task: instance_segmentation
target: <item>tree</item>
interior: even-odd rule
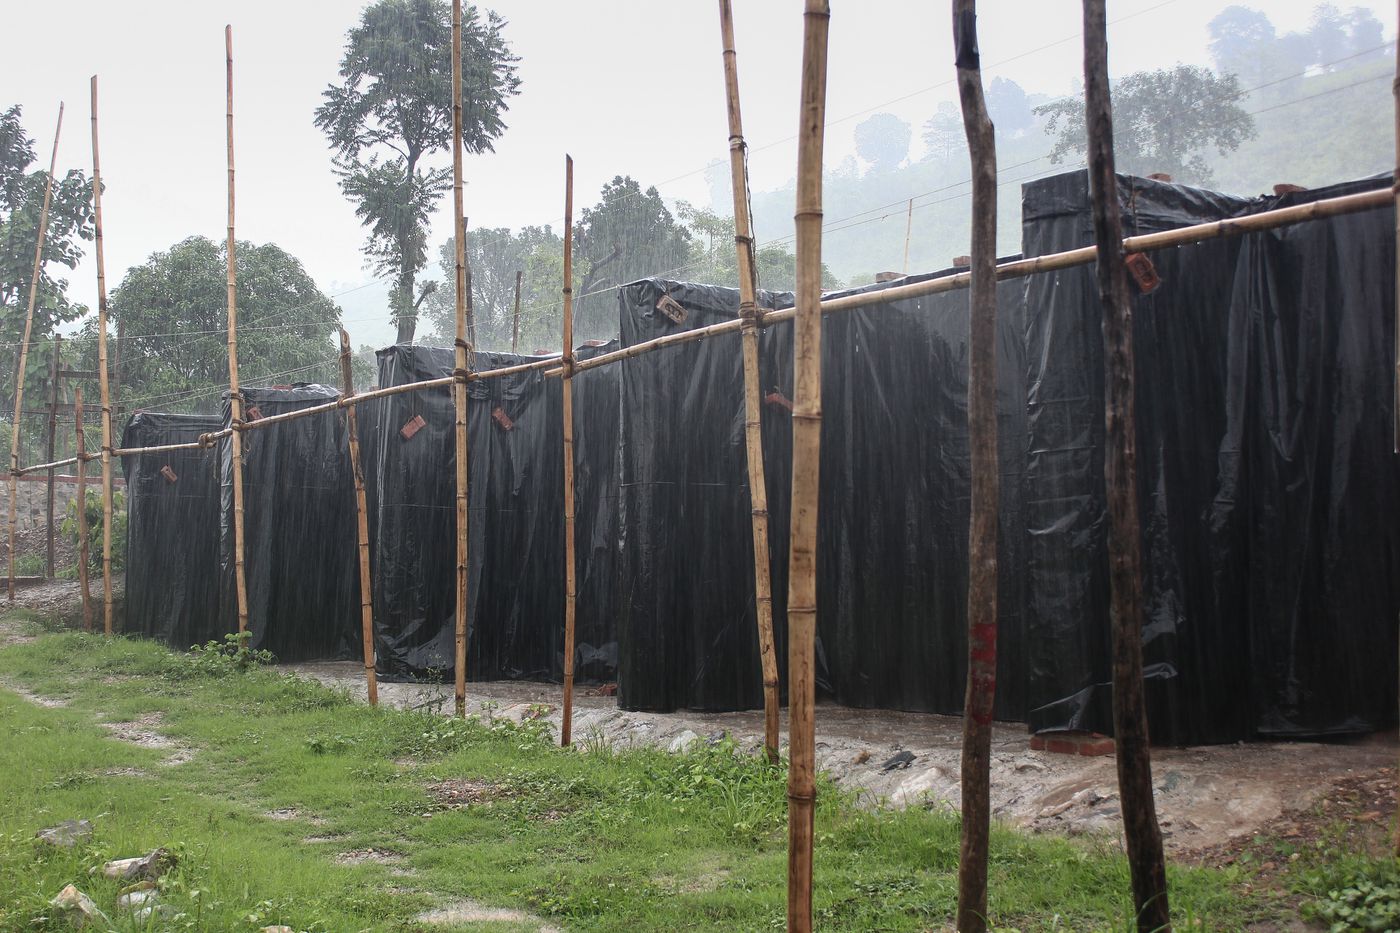
[[[370,230],[365,252],[376,272],[394,279],[390,312],[398,327],[398,342],[412,342],[421,295],[415,296],[416,277],[427,261],[427,220],[451,182],[451,168],[423,166],[426,157],[449,150],[452,142],[451,13],[446,0],[377,0],[364,10],[359,24],[349,32],[339,71],[341,82],[326,88],[314,123],[325,132],[335,154],[334,161],[344,194],[356,205],[358,218]],[[468,152],[488,152],[506,127],[502,119],[510,97],[518,94],[517,62],[501,32],[507,22],[488,10],[483,21],[474,5],[463,12],[462,46],[463,145]]]
[[[217,410],[228,379],[226,332],[226,245],[195,235],[151,256],[144,264],[129,269],[109,300],[109,313],[126,331],[121,364],[123,408],[149,407],[165,410]],[[238,241],[237,252],[238,345],[241,381],[246,384],[318,381],[339,386],[337,329],[341,310],[320,291],[298,260],[275,245]]]
[[[912,130],[908,123],[889,113],[876,113],[855,127],[854,136],[857,152],[863,160],[871,164],[874,171],[881,172],[896,169],[906,159],[912,136]]]
[[[1209,51],[1218,71],[1223,74],[1235,74],[1251,85],[1260,83],[1267,60],[1260,52],[1276,40],[1276,29],[1266,14],[1244,6],[1232,5],[1224,9],[1208,23]]]
[[[960,114],[955,104],[948,101],[943,101],[938,104],[937,112],[924,124],[922,137],[930,158],[946,159],[965,149],[966,141]]]
[[[1014,134],[1031,126],[1034,120],[1034,113],[1027,94],[1019,84],[1006,78],[996,77],[989,84],[986,94],[986,104],[996,132],[1000,134]]]
[[[1236,75],[1221,76],[1206,68],[1179,64],[1172,69],[1135,73],[1119,80],[1113,90],[1115,127],[1114,146],[1119,171],[1136,174],[1167,173],[1179,182],[1201,185],[1209,183],[1212,176],[1204,151],[1214,147],[1222,156],[1255,135],[1254,119],[1237,103],[1243,95]],[[1046,132],[1056,138],[1050,157],[1055,164],[1069,157],[1082,158],[1086,152],[1084,104],[1081,98],[1066,98],[1041,106],[1034,112],[1047,117]]]

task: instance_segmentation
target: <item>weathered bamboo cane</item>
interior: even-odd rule
[[[1103,332],[1105,359],[1105,473],[1113,663],[1113,707],[1118,781],[1137,925],[1140,931],[1171,931],[1162,841],[1154,804],[1147,719],[1143,691],[1142,638],[1141,545],[1137,495],[1133,341],[1130,297],[1125,260],[1120,248],[1121,222],[1114,161],[1112,108],[1108,76],[1105,0],[1083,0],[1085,98],[1090,192],[1097,253],[1097,280],[1104,315]]]
[[[230,424],[230,463],[234,526],[235,595],[238,631],[241,635],[249,630],[249,608],[245,556],[245,507],[242,428],[243,422],[243,399],[240,385],[237,350],[236,256],[235,223],[236,204],[235,183],[232,25],[226,25],[225,33],[226,53],[226,152],[227,174],[226,289]]]
[[[50,373],[50,395],[46,455],[49,461],[53,461],[56,456],[58,413],[60,401],[60,387],[61,379],[59,375],[61,357],[62,337],[56,332],[53,336],[53,344]],[[52,579],[55,575],[55,517],[56,469],[51,467],[47,471],[45,508],[46,518],[46,577]]]
[[[455,698],[457,715],[465,717],[466,709],[466,676],[468,621],[468,498],[469,490],[466,377],[469,370],[469,345],[467,339],[467,290],[462,151],[461,18],[461,0],[453,0],[452,13],[453,168],[456,313],[455,362],[453,391],[455,416],[456,516],[457,546],[455,636]]]
[[[1395,299],[1395,331],[1394,335],[1395,351],[1394,396],[1393,404],[1394,426],[1393,453],[1400,454],[1400,42],[1396,42],[1396,75],[1393,86],[1396,157],[1396,167],[1392,178],[1396,216],[1396,273],[1397,281]],[[1397,821],[1397,830],[1395,846],[1396,855],[1400,858],[1400,821]]]
[[[101,456],[103,515],[103,628],[106,635],[113,634],[112,532],[113,517],[112,458],[112,416],[108,375],[107,328],[108,313],[103,246],[103,230],[101,206],[102,185],[100,171],[98,112],[98,80],[95,74],[91,79],[91,115],[93,170],[94,230],[94,252],[97,274],[98,326],[98,375],[101,404],[101,429],[102,439]]]
[[[573,196],[573,165],[571,157],[566,154],[566,179],[564,233],[563,239],[562,410],[565,553],[565,603],[563,673],[564,683],[561,734],[561,747],[571,745],[573,701],[576,604],[575,528],[572,377],[573,357],[572,240]]]
[[[78,569],[84,630],[90,632],[93,628],[93,610],[89,579],[89,532],[86,510],[86,459],[83,416],[83,397],[81,385],[75,387],[76,459],[76,485],[79,550]]]
[[[906,222],[906,235],[905,239],[902,272],[907,276],[909,272],[909,255],[912,232],[912,215],[914,199],[910,197],[908,204]]]
[[[518,270],[515,276],[515,285],[511,351],[513,355],[518,352],[519,323],[523,272]]]
[[[996,687],[998,619],[998,508],[999,492],[996,396],[996,248],[997,164],[994,127],[987,110],[981,76],[976,21],[976,0],[952,0],[953,29],[958,87],[971,164],[970,320],[968,402],[971,490],[967,608],[968,664],[963,722],[961,768],[961,833],[957,929],[965,933],[983,933],[987,928],[987,882],[990,814],[990,751]]]
[[[49,171],[46,180],[37,234],[35,252],[16,378],[10,459],[9,546],[8,599],[12,602],[15,597],[17,520],[17,507],[22,406],[27,359],[39,282],[42,273],[44,250],[58,147],[62,124],[64,105],[60,102]]]
[[[377,680],[375,666],[375,646],[373,625],[372,586],[370,574],[369,542],[365,485],[360,455],[355,405],[346,405],[345,409],[349,453],[355,490],[362,632],[364,663],[368,703],[373,706],[378,704]],[[352,398],[355,393],[349,334],[342,328],[340,332],[340,361],[342,377],[342,398]]]
[[[779,758],[780,687],[772,613],[768,510],[761,427],[761,389],[759,369],[759,340],[757,320],[757,285],[752,227],[748,203],[746,148],[743,134],[731,0],[720,0],[723,65],[727,105],[731,176],[740,299],[741,343],[744,385],[746,458],[751,502],[751,540],[753,556],[757,631],[764,690],[765,748],[769,759],[776,763]]]
[[[827,0],[805,0],[795,224],[796,228],[796,315],[794,321],[794,384],[789,591],[788,602],[789,642],[789,839],[787,920],[789,933],[811,933],[812,924],[813,844],[815,781],[815,698],[816,554],[818,519],[821,410],[821,274],[822,168],[827,68],[826,63],[830,11]]]

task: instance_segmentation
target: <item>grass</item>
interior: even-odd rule
[[[561,751],[541,726],[445,719],[427,713],[371,709],[327,688],[262,668],[246,672],[135,640],[51,633],[0,650],[0,679],[68,705],[44,708],[0,688],[0,931],[68,929],[45,905],[64,884],[74,881],[114,918],[115,884],[87,874],[102,861],[168,846],[179,854],[179,868],[164,881],[163,901],[179,913],[159,929],[249,932],[277,922],[306,931],[414,930],[419,912],[459,899],[526,911],[528,919],[460,927],[496,931],[538,929],[539,921],[572,931],[781,929],[785,902],[785,779],[782,771],[736,754],[727,743],[676,756],[654,751]],[[821,930],[937,930],[949,922],[955,907],[959,823],[945,811],[869,811],[827,784],[818,796],[815,913]],[[1127,863],[1106,843],[1031,836],[996,827],[991,842],[991,912],[1001,930],[1129,930]],[[1267,909],[1241,896],[1242,870],[1172,868],[1173,908],[1208,929],[1239,930]],[[100,725],[155,716],[161,733],[197,751],[186,764],[162,766],[163,751],[120,742]],[[38,829],[77,817],[94,821],[93,844],[73,850],[41,849],[32,837]],[[370,849],[392,854],[392,861],[340,864],[336,855]]]

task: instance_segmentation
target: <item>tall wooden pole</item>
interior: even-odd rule
[[[236,213],[233,97],[233,58],[231,25],[226,25],[225,33],[226,55],[226,152],[227,174],[226,289],[230,424],[234,429],[230,437],[230,459],[234,528],[235,591],[238,631],[241,635],[249,630],[249,608],[246,577],[244,516],[245,510],[242,427],[243,419],[243,400],[240,387],[237,351],[236,261],[235,218]]]
[[[80,385],[75,388],[74,406],[76,429],[76,457],[78,537],[79,541],[78,570],[84,630],[90,632],[93,628],[93,610],[89,579],[89,532],[86,508],[86,458],[83,417],[84,413],[82,389]]]
[[[1133,338],[1130,295],[1121,243],[1121,220],[1115,171],[1111,98],[1108,77],[1105,0],[1084,0],[1084,67],[1089,176],[1097,257],[1097,280],[1102,307],[1105,360],[1105,478],[1108,518],[1108,545],[1113,653],[1113,709],[1119,789],[1138,928],[1143,931],[1169,931],[1170,917],[1162,842],[1154,804],[1141,653],[1143,604],[1140,526],[1137,497]]]
[[[378,701],[373,624],[372,586],[370,574],[369,542],[365,485],[361,462],[357,428],[356,406],[348,404],[345,408],[347,425],[348,445],[355,491],[361,608],[364,667],[369,705],[377,705]],[[355,394],[349,334],[342,328],[340,332],[340,359],[342,378],[342,396],[347,399],[352,398]]]
[[[515,276],[514,306],[511,349],[512,354],[518,353],[519,323],[523,272],[518,270]]]
[[[58,411],[60,400],[60,379],[59,375],[62,339],[56,332],[53,336],[53,345],[50,372],[50,386],[49,417],[46,450],[48,462],[53,462],[56,458]],[[51,467],[47,472],[46,485],[46,576],[52,579],[55,575],[55,493],[56,469]]]
[[[756,616],[764,692],[765,726],[765,748],[770,761],[778,762],[780,697],[776,646],[773,628],[769,540],[769,523],[762,443],[757,288],[752,225],[750,215],[745,142],[743,134],[731,0],[719,0],[728,122],[731,177],[740,298],[741,335],[745,404],[746,454],[751,503],[751,538],[755,579]]]
[[[812,928],[813,828],[815,785],[815,700],[816,554],[818,521],[821,408],[821,264],[822,172],[827,66],[827,43],[830,13],[828,0],[805,0],[796,204],[796,314],[794,320],[794,387],[789,590],[788,602],[789,652],[790,765],[788,787],[789,812],[788,925],[789,933],[810,933]]]
[[[1396,167],[1392,178],[1395,195],[1396,233],[1395,317],[1394,328],[1395,358],[1393,411],[1394,425],[1393,452],[1400,456],[1400,37],[1396,43],[1396,75],[1393,85],[1396,161]],[[1397,820],[1393,849],[1395,857],[1400,858],[1400,819]],[[1400,800],[1400,785],[1397,785],[1397,799]],[[1396,16],[1400,16],[1399,8]]]
[[[573,161],[566,153],[566,180],[563,254],[562,391],[562,414],[565,550],[565,610],[563,671],[564,683],[561,734],[561,746],[571,745],[573,699],[576,608],[575,520],[574,483],[572,382],[573,370],[572,228],[573,206]]]
[[[102,438],[101,457],[103,513],[103,626],[105,635],[113,634],[112,527],[113,519],[112,458],[113,439],[108,368],[107,333],[107,299],[103,245],[103,228],[101,206],[102,185],[100,171],[98,114],[98,80],[95,74],[91,79],[91,120],[93,165],[94,251],[97,272],[98,326],[98,372],[101,406],[101,430]]]
[[[971,163],[972,196],[971,227],[970,338],[968,396],[971,492],[967,610],[968,664],[963,723],[961,770],[961,837],[957,928],[964,933],[983,933],[987,928],[987,891],[991,730],[996,691],[998,586],[997,547],[999,494],[996,395],[996,242],[997,176],[994,127],[987,111],[981,76],[976,23],[976,0],[953,0],[953,29],[958,86]]]
[[[455,414],[456,506],[457,553],[455,635],[455,697],[457,714],[465,717],[468,617],[468,498],[469,490],[466,377],[469,371],[469,344],[467,338],[467,286],[462,152],[461,17],[461,0],[453,0],[452,43],[453,157],[456,331],[453,395]]]
[[[48,220],[64,106],[61,101],[59,109],[49,170],[46,181],[37,234],[35,252],[16,379],[10,458],[9,547],[8,598],[12,602],[15,596],[17,521],[17,507],[22,407],[27,360],[38,288],[42,271]],[[50,575],[52,561],[50,556]]]
[[[909,272],[909,255],[912,232],[912,214],[914,199],[910,198],[908,202],[906,225],[906,234],[904,246],[904,253],[902,271],[907,276]]]

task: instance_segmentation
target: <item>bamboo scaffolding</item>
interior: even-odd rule
[[[1147,719],[1143,690],[1142,637],[1142,558],[1137,493],[1134,393],[1134,358],[1130,296],[1124,254],[1119,248],[1121,224],[1115,168],[1112,107],[1108,75],[1105,0],[1083,0],[1085,109],[1088,141],[1089,182],[1097,256],[1097,280],[1103,315],[1105,406],[1105,475],[1113,665],[1113,720],[1119,790],[1137,926],[1140,931],[1170,931],[1171,925],[1162,841],[1155,810]]]
[[[54,461],[57,439],[58,409],[60,401],[60,379],[59,375],[62,340],[61,334],[54,334],[50,374],[50,398],[46,453],[48,460]],[[50,467],[47,471],[45,508],[46,514],[46,577],[51,578],[55,577],[55,470]]]
[[[561,730],[561,747],[571,745],[573,702],[576,605],[575,527],[572,376],[573,356],[572,239],[573,201],[573,159],[566,154],[565,212],[563,241],[562,404],[563,466],[565,545],[565,606],[563,672],[563,704]]]
[[[36,239],[35,253],[16,377],[10,459],[11,470],[8,533],[9,542],[8,599],[13,602],[15,595],[17,520],[17,507],[21,429],[25,375],[35,307],[43,263],[46,236],[58,147],[61,133],[64,105],[60,102],[49,170],[46,180]]]
[[[97,275],[98,322],[98,375],[101,405],[101,431],[102,437],[101,458],[103,513],[103,633],[110,636],[113,632],[112,541],[113,507],[112,468],[112,415],[108,374],[107,327],[108,314],[103,245],[103,230],[101,206],[102,185],[100,171],[98,109],[98,80],[95,74],[91,79],[91,120],[93,167],[94,231],[94,251]]]
[[[519,325],[523,272],[518,270],[515,276],[515,285],[511,351],[513,355],[518,352]]]
[[[741,346],[744,384],[746,457],[751,503],[751,541],[754,567],[756,618],[764,692],[766,754],[774,764],[779,760],[779,725],[780,689],[772,613],[768,510],[761,427],[761,399],[757,315],[757,282],[747,176],[747,150],[743,134],[731,0],[720,0],[722,51],[727,107],[732,191],[740,298]]]
[[[86,465],[82,393],[81,385],[75,388],[76,464],[77,481],[76,485],[79,550],[78,570],[84,630],[90,632],[93,628],[93,610],[89,579],[89,532],[86,511]]]
[[[226,292],[230,422],[236,429],[243,424],[243,400],[240,387],[237,352],[236,253],[235,228],[236,199],[235,186],[233,84],[233,53],[231,25],[225,25],[226,60],[226,137],[227,189]],[[234,519],[234,548],[237,621],[239,634],[247,633],[249,626],[249,609],[245,557],[245,503],[242,441],[241,431],[233,430],[230,438],[231,478]]]
[[[827,68],[826,61],[830,12],[827,0],[805,0],[796,202],[796,314],[794,328],[794,384],[789,591],[788,598],[789,650],[789,830],[787,923],[790,933],[811,933],[812,923],[813,843],[815,782],[815,633],[817,606],[816,578],[821,412],[821,298],[822,173]]]
[[[373,706],[378,704],[377,680],[375,666],[375,647],[373,627],[372,586],[370,574],[369,542],[365,485],[360,456],[355,407],[348,404],[345,408],[349,452],[355,489],[359,570],[364,667],[368,702]],[[340,331],[340,361],[342,377],[342,397],[349,398],[355,394],[349,335],[342,327]]]
[[[953,26],[957,80],[971,167],[970,327],[968,391],[968,422],[971,488],[967,611],[968,663],[963,720],[961,767],[961,821],[957,929],[965,933],[983,933],[987,928],[988,845],[990,822],[990,755],[996,684],[998,620],[998,576],[997,553],[999,488],[996,395],[996,257],[997,159],[994,126],[988,114],[981,75],[975,0],[952,0]]]
[[[462,150],[463,112],[461,80],[462,60],[462,15],[461,0],[452,0],[452,40],[451,73],[452,86],[455,279],[455,368],[453,390],[455,418],[456,516],[457,548],[454,670],[456,713],[465,718],[468,620],[468,499],[469,491],[466,375],[470,369],[467,336],[467,292]]]

